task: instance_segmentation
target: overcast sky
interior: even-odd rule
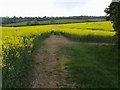
[[[0,17],[7,16],[13,17],[14,16],[18,16],[16,17],[23,16],[21,17],[28,16],[42,16],[40,17],[47,16],[77,16],[84,15],[97,16],[101,16],[105,15],[104,10],[112,1],[113,0],[2,0],[0,6],[0,8],[2,12],[0,13]]]

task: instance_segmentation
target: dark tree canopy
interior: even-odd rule
[[[105,11],[107,14],[107,18],[105,19],[112,21],[114,25],[113,28],[114,26],[115,31],[117,31],[117,27],[120,26],[118,24],[120,17],[119,16],[120,10],[119,6],[120,8],[119,4],[120,6],[120,2],[113,2],[108,6],[109,7],[105,9]]]
[[[118,39],[119,42],[120,38],[120,1],[118,2],[113,2],[108,6],[109,7],[105,9],[105,11],[107,14],[107,18],[105,19],[112,21],[114,30],[118,33],[116,35]]]

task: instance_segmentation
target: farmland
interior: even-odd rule
[[[100,36],[104,38],[105,37],[111,37],[115,35],[115,33],[112,27],[112,24],[109,22],[94,22],[92,23],[81,23],[71,24],[55,25],[38,26],[33,26],[17,27],[1,27],[3,32],[2,31],[2,36],[3,42],[2,42],[5,48],[9,48],[9,46],[10,44],[13,45],[14,48],[15,44],[18,48],[18,46],[22,46],[23,45],[24,48],[24,45],[22,43],[23,41],[23,37],[29,38],[32,39],[27,42],[31,43],[35,37],[34,36],[39,35],[43,33],[47,33],[51,31],[61,32],[65,33],[78,35],[82,36],[86,36],[90,35],[95,36]],[[33,36],[32,38],[29,37]],[[9,41],[8,39],[9,37]],[[7,45],[8,43],[9,45]],[[107,40],[106,41],[107,43]]]
[[[96,87],[96,88],[103,87],[103,88],[108,87],[106,88],[111,87],[116,88],[117,81],[116,77],[117,69],[116,64],[117,51],[113,52],[109,52],[114,50],[115,45],[113,45],[115,40],[114,36],[116,32],[113,30],[111,22],[107,21],[103,21],[105,22],[91,22],[79,23],[65,24],[51,25],[47,25],[41,26],[43,25],[33,26],[13,27],[0,27],[1,30],[2,28],[2,55],[1,60],[2,58],[3,78],[3,87],[10,87],[8,88],[14,87],[12,88],[19,87],[24,87],[24,83],[28,81],[27,76],[35,70],[33,69],[35,64],[34,57],[36,54],[37,49],[43,46],[44,46],[44,40],[52,35],[63,36],[73,41],[85,43],[96,43],[101,44],[99,43],[104,43],[108,44],[108,47],[107,47],[103,45],[97,45],[77,44],[72,46],[66,45],[61,47],[60,52],[58,50],[58,53],[64,52],[66,55],[71,56],[70,58],[70,62],[67,63],[68,71],[70,71],[70,75],[72,76],[68,77],[74,79],[69,81],[77,84],[73,87],[87,88]],[[80,71],[82,73],[82,70],[84,73],[80,76],[84,75],[85,71],[90,74],[78,80],[75,79],[78,77],[74,74],[79,75],[80,73],[76,72],[78,70],[75,68],[81,68]],[[97,76],[88,79],[88,76],[93,73],[97,72],[95,73],[99,72],[102,76],[103,74],[103,78],[101,77],[97,74],[94,74]],[[90,69],[91,71],[93,67],[98,69],[93,70],[91,73],[85,69],[82,69],[86,64],[86,67],[91,67]],[[97,77],[98,76],[98,80],[102,80],[96,86],[94,82]],[[106,84],[101,84],[102,81],[103,83],[106,76],[109,80],[108,82],[106,78]],[[93,84],[88,84],[91,82],[87,82],[87,80],[91,80],[93,78]],[[106,57],[104,55],[100,54],[100,58],[98,53],[105,53]],[[111,76],[108,77],[105,75],[108,74],[111,73]],[[80,62],[84,63],[79,65],[75,63],[82,63]],[[60,71],[60,67],[55,70]],[[94,58],[95,58],[99,59],[98,60],[97,62]],[[110,78],[114,79],[112,80],[114,81],[110,81]],[[108,54],[112,55],[108,57],[107,56]],[[89,52],[93,50],[95,50],[93,52]],[[94,61],[90,63],[90,60]],[[98,47],[98,51],[94,52],[96,50],[97,50]],[[83,52],[78,52],[81,50]],[[111,59],[110,62],[109,61],[108,63],[109,59]],[[76,60],[76,62],[72,62],[75,60]],[[102,73],[102,70],[106,70],[104,71]],[[80,54],[78,56],[77,52],[78,53]],[[115,61],[111,60],[115,59]],[[71,63],[75,64],[71,65]],[[101,63],[101,67],[99,67]],[[98,68],[97,67],[96,65],[98,65]],[[75,78],[72,77],[77,77]],[[84,79],[83,81],[81,80]],[[79,84],[82,83],[84,84]]]
[[[8,18],[10,17],[6,18],[4,17],[2,20],[2,26],[12,27],[27,26],[41,25],[45,25],[58,24],[63,24],[76,23],[91,22],[95,22],[106,21],[105,16],[103,16],[99,17],[101,16],[97,17],[93,16],[94,17],[86,16],[72,16],[74,17],[70,16],[72,17],[27,17],[21,18],[23,17],[18,17]]]

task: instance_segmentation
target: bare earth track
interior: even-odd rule
[[[41,47],[38,51],[37,55],[35,57],[35,62],[36,62],[33,74],[33,77],[31,81],[32,81],[29,86],[29,88],[59,88],[58,85],[59,81],[58,83],[57,76],[58,78],[57,73],[55,70],[56,64],[57,66],[57,61],[58,57],[56,55],[56,51],[57,51],[59,46],[62,45],[66,44],[67,45],[72,44],[76,44],[78,43],[79,45],[79,42],[76,42],[69,40],[63,36],[60,36],[52,35],[44,41],[44,46]],[[100,44],[98,43],[89,43],[92,44]],[[103,44],[107,44],[105,43],[100,43]],[[64,58],[63,56],[62,59]]]
[[[58,36],[52,35],[44,41],[44,46],[43,46],[38,50],[38,54],[36,56],[35,60],[36,64],[35,66],[33,78],[34,78],[30,86],[28,87],[33,88],[58,88],[57,84],[58,84],[57,80],[56,79],[56,71],[55,73],[54,69],[57,63],[57,58],[55,52],[56,52],[59,45],[66,44],[72,44],[77,43],[72,41],[71,41],[62,36]]]

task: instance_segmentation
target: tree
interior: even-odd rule
[[[118,33],[116,33],[117,43],[119,44],[120,38],[120,1],[118,2],[112,2],[109,6],[109,7],[105,9],[105,11],[107,14],[107,20],[108,20],[112,21],[114,30]],[[120,48],[120,45],[117,46],[119,46]]]

